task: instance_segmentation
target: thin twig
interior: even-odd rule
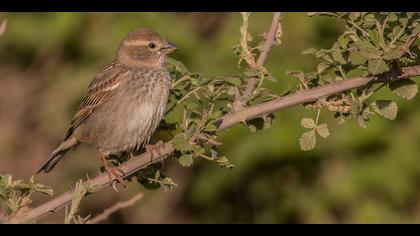
[[[251,67],[255,67],[252,69],[259,69],[257,68],[263,66],[271,48],[275,43],[276,41],[276,36],[282,14],[279,12],[275,12],[273,15],[272,22],[269,30],[267,34],[266,35],[266,40],[264,44],[263,49],[259,56],[257,60],[256,66],[250,64]],[[250,77],[245,90],[244,94],[235,101],[235,104],[240,104],[241,107],[243,107],[248,99],[252,96],[252,94],[255,89],[258,77]]]
[[[229,113],[223,116],[215,123],[219,132],[243,121],[281,110],[285,108],[319,99],[328,96],[341,93],[348,90],[365,86],[370,83],[382,83],[386,81],[398,80],[420,75],[420,66],[413,66],[401,68],[401,72],[399,76],[390,76],[380,79],[357,77],[348,79],[331,84],[311,89],[298,91],[296,93],[246,108],[234,113]],[[71,202],[73,194],[73,189],[49,201],[30,210],[16,218],[9,219],[4,223],[20,223],[33,222],[54,213],[67,205]],[[136,172],[145,168],[153,163],[164,160],[170,154],[175,150],[169,140],[158,148],[161,155],[151,155],[149,152],[133,157],[119,167],[125,174],[124,178]],[[104,173],[94,178],[89,180],[85,184],[91,194],[111,185],[108,175]]]
[[[121,209],[129,207],[133,205],[138,201],[143,198],[144,194],[141,192],[130,199],[126,201],[120,202],[119,202],[115,204],[109,208],[105,209],[102,213],[96,216],[87,222],[89,224],[96,224],[105,220],[109,218],[112,214]]]

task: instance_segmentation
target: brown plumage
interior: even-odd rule
[[[58,148],[52,152],[49,160],[39,171],[49,172],[68,150],[83,142],[93,145],[96,149],[108,173],[117,178],[120,183],[122,172],[110,167],[105,157],[111,154],[117,154],[124,151],[129,151],[141,147],[147,143],[163,117],[169,93],[171,78],[164,66],[164,60],[167,54],[172,52],[177,48],[161,37],[158,33],[146,28],[140,28],[128,34],[119,47],[114,61],[95,77],[89,86],[87,94],[80,105],[71,122],[71,126],[67,132],[64,140]]]

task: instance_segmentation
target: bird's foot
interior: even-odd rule
[[[120,183],[126,190],[127,187],[122,177],[124,176],[124,172],[119,168],[113,167],[105,166],[105,170],[107,173],[109,177],[111,184],[114,189],[114,190],[118,192],[118,190],[116,186],[116,183]]]
[[[152,144],[146,144],[145,147],[146,152],[150,152],[151,159],[149,160],[152,162],[154,158],[154,153],[155,151],[158,155],[158,157],[163,155],[162,154],[160,150],[161,145],[162,146],[161,142],[160,144],[150,145]]]

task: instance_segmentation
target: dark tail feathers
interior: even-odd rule
[[[78,145],[80,143],[73,137],[71,137],[60,144],[60,145],[57,149],[52,152],[49,159],[36,173],[37,174],[43,171],[46,173],[50,172],[64,155],[67,151],[74,147]]]

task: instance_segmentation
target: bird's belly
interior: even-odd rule
[[[88,129],[90,140],[87,141],[96,146],[97,149],[107,155],[118,153],[122,151],[134,149],[140,147],[144,142],[148,142],[148,140],[162,119],[164,108],[160,107],[158,103],[149,101],[149,102],[140,101],[136,102],[127,102],[125,103],[120,101],[115,105],[112,101],[97,111],[90,121],[95,123],[89,131]],[[100,117],[106,117],[106,121],[103,119]]]

